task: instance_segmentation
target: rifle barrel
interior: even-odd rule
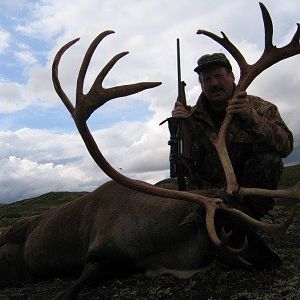
[[[181,80],[181,70],[180,53],[180,41],[178,37],[177,40],[177,64],[178,80],[178,92],[179,100],[181,100],[180,98],[181,94],[181,90],[180,86]]]

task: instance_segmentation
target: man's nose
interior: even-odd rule
[[[219,83],[218,79],[213,77],[212,79],[211,77],[211,86],[217,86]]]

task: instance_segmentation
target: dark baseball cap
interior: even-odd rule
[[[222,53],[215,53],[211,54],[207,54],[200,57],[197,62],[197,67],[193,70],[198,74],[206,68],[214,65],[218,65],[223,66],[232,71],[232,67],[229,61],[226,56]]]

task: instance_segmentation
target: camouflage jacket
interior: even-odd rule
[[[238,168],[241,162],[257,152],[274,153],[283,158],[290,154],[293,148],[293,136],[281,117],[276,106],[258,97],[254,96],[248,95],[248,99],[253,109],[254,120],[245,122],[240,120],[237,115],[233,118],[229,127],[226,140],[229,154],[233,164],[234,168]],[[190,181],[199,188],[206,188],[223,186],[225,182],[225,177],[224,172],[214,147],[210,142],[206,133],[211,130],[217,133],[219,129],[220,124],[218,125],[213,115],[209,113],[209,107],[207,98],[201,93],[196,105],[192,109],[192,114],[187,120],[187,124],[190,128],[191,152],[191,157],[186,170],[186,174]]]

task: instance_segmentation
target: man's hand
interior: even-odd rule
[[[227,109],[226,109],[229,114],[236,114],[243,120],[252,120],[253,118],[253,110],[247,98],[247,94],[246,91],[242,91],[237,94],[236,97],[231,99],[228,103]]]
[[[172,117],[177,118],[188,118],[191,114],[190,107],[185,107],[181,102],[177,101],[175,104],[175,106],[172,112]]]

